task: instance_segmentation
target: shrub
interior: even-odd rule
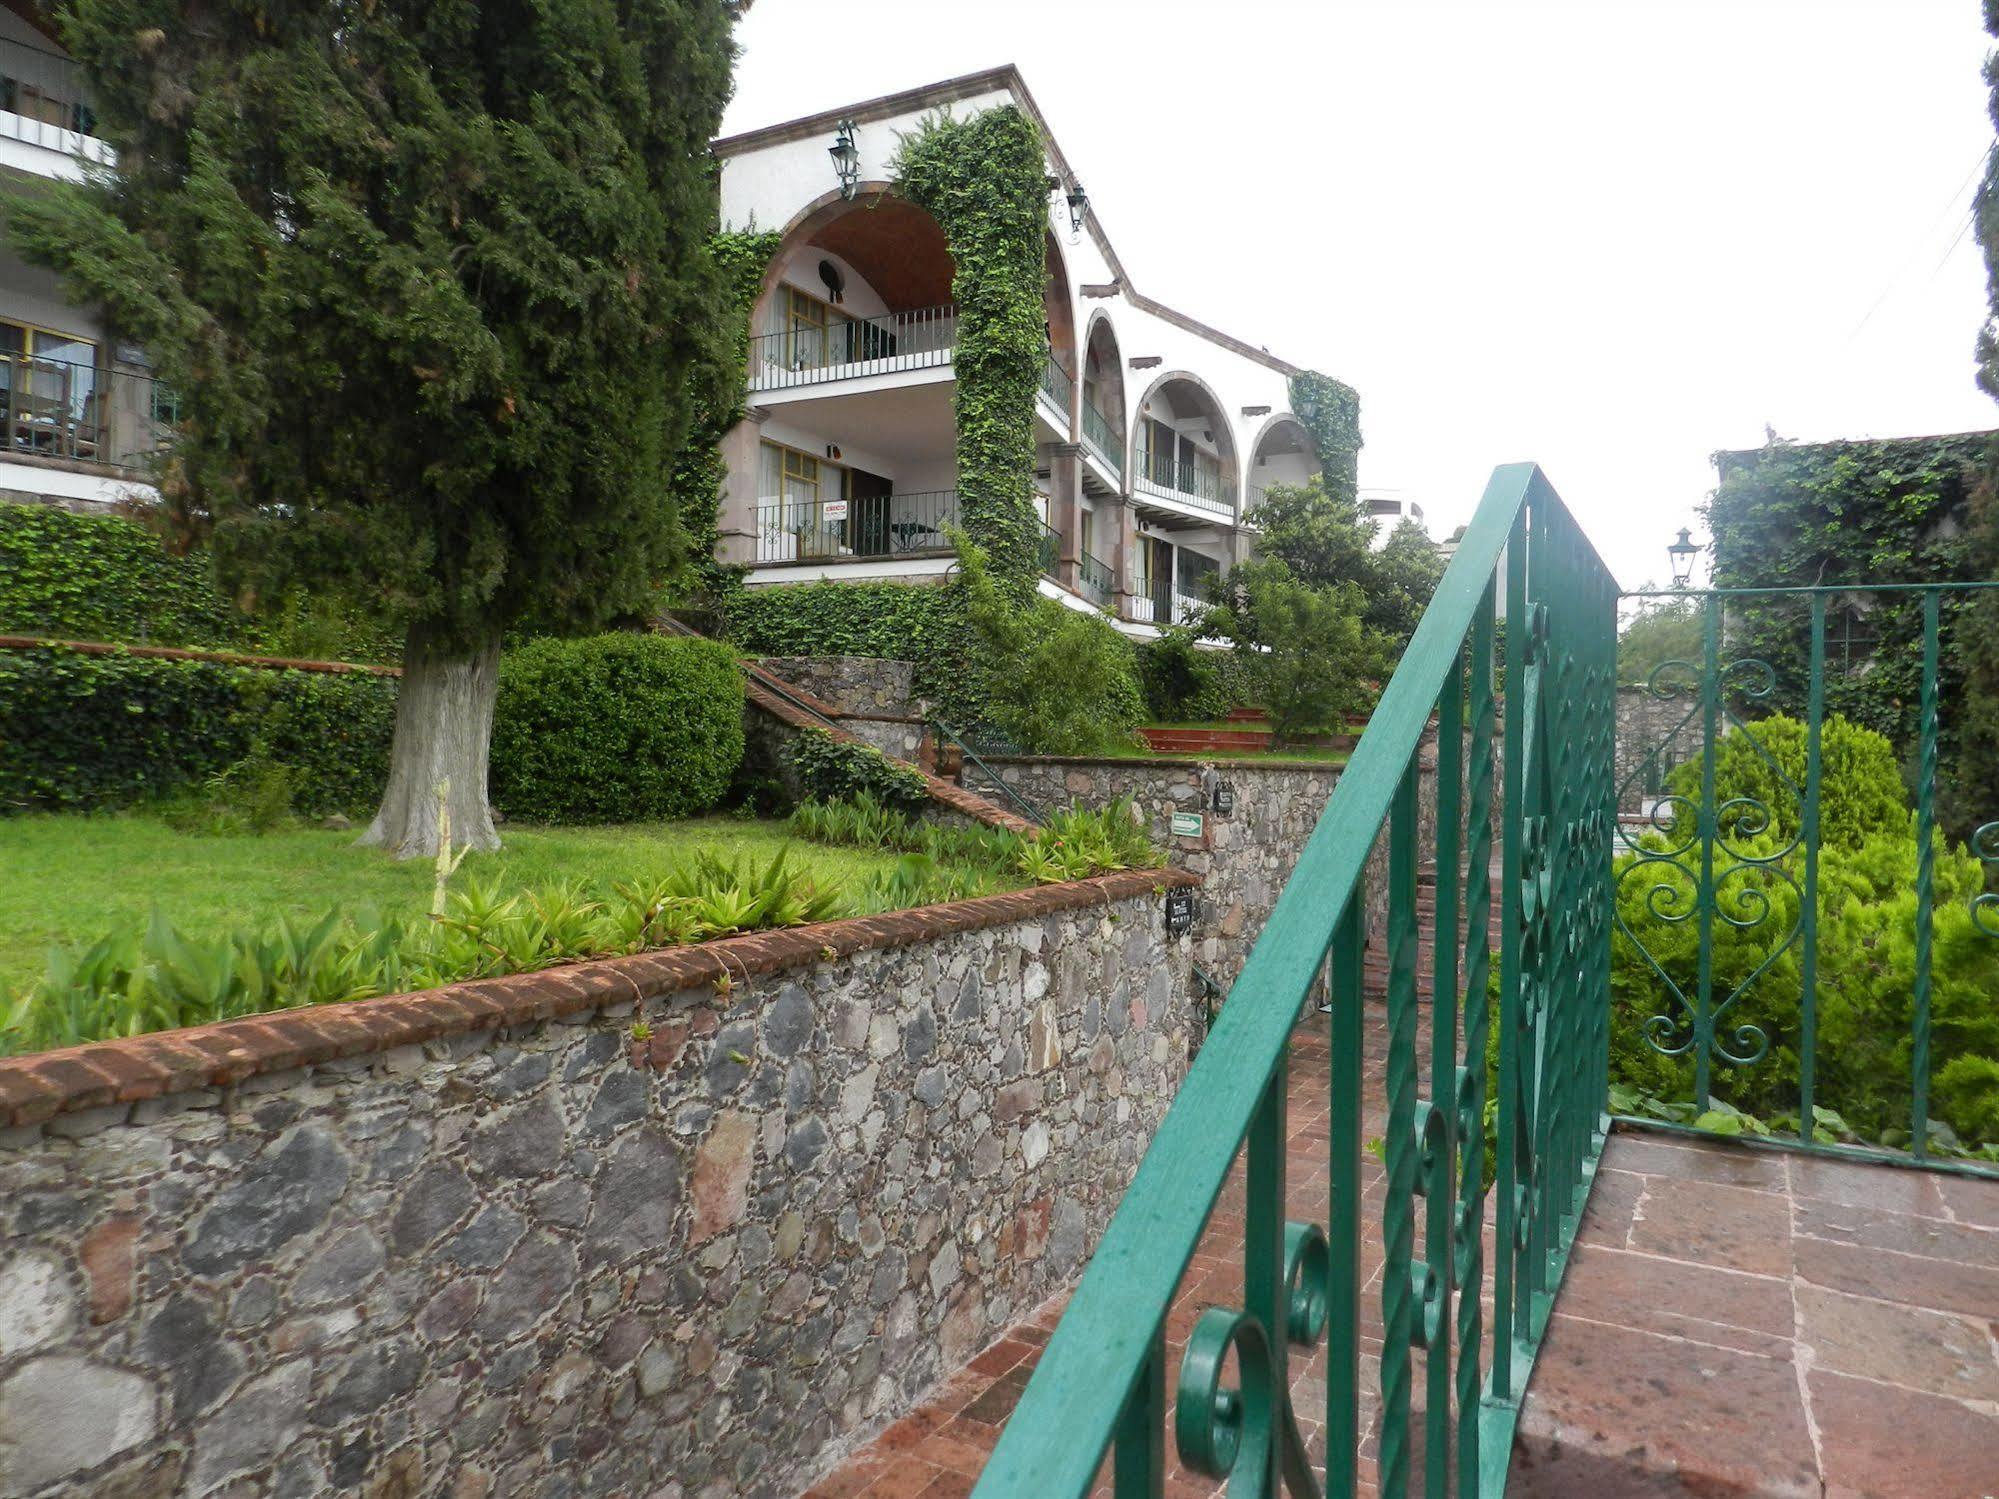
[[[1906,1143],[1910,1118],[1916,913],[1914,841],[1907,816],[1895,831],[1872,834],[1856,848],[1826,842],[1819,858],[1816,1096],[1870,1141]],[[1750,1065],[1714,1064],[1715,1095],[1737,1108],[1767,1119],[1796,1111],[1801,1040],[1801,852],[1795,851],[1772,870],[1758,869],[1717,847],[1715,869],[1724,918],[1712,924],[1712,992],[1715,1004],[1741,991],[1717,1021],[1717,1039],[1739,1055],[1754,1049],[1737,1032],[1751,1026],[1769,1039],[1768,1055]],[[1990,1000],[1999,990],[1999,944],[1974,929],[1969,902],[1984,887],[1978,861],[1937,837],[1934,879],[1932,1054],[1938,1115],[1965,1134],[1999,1141],[1981,1123],[1999,1102],[1964,1058],[1999,1057],[1999,1017]],[[1698,993],[1698,923],[1664,918],[1693,910],[1694,879],[1677,865],[1625,856],[1616,866],[1618,916],[1683,995]],[[1691,1060],[1663,1056],[1646,1040],[1645,1021],[1670,1009],[1668,992],[1628,936],[1613,942],[1612,1078],[1621,1085],[1662,1098],[1690,1098]],[[1765,859],[1781,849],[1788,836],[1766,833],[1729,839],[1727,847]],[[1664,850],[1665,838],[1651,833],[1647,846]]]
[[[912,768],[894,760],[868,745],[836,739],[822,728],[807,728],[795,736],[785,751],[808,798],[826,801],[861,799],[897,806],[916,804],[928,799],[928,787],[922,776]]]
[[[976,656],[979,691],[988,724],[1012,743],[1031,753],[1078,754],[1106,749],[1128,741],[1145,712],[1132,646],[1100,615],[1076,610],[1036,594],[1020,604],[990,577],[982,551],[960,539],[960,575]]]
[[[1718,815],[1725,832],[1771,832],[1786,842],[1799,831],[1806,778],[1807,730],[1803,723],[1782,715],[1772,715],[1731,731],[1717,740],[1715,769]],[[1822,846],[1857,847],[1879,833],[1906,832],[1907,806],[1895,749],[1883,735],[1833,713],[1821,725],[1820,834]],[[1675,814],[1689,836],[1701,794],[1703,756],[1697,755],[1674,769],[1667,778],[1668,792],[1687,801]],[[1763,828],[1758,807],[1767,810],[1771,826]]]
[[[167,797],[226,773],[251,756],[288,769],[292,804],[306,814],[361,811],[379,799],[385,775],[397,683],[390,677],[282,671],[121,655],[95,656],[53,648],[0,653],[0,809],[90,810]]]
[[[1384,674],[1389,643],[1363,623],[1363,596],[1353,583],[1324,588],[1301,581],[1284,561],[1274,558],[1240,564],[1231,576],[1224,601],[1212,611],[1216,625],[1232,639],[1241,668],[1259,684],[1258,698],[1267,712],[1278,743],[1306,733],[1336,728],[1348,716],[1368,707],[1371,679]]]
[[[249,622],[218,590],[204,555],[172,556],[153,532],[126,517],[77,515],[51,506],[0,504],[0,632],[96,641],[245,648],[251,641]]]
[[[0,504],[0,634],[34,635],[48,638],[222,649],[302,659],[392,662],[399,658],[400,643],[341,601],[299,589],[248,613],[218,589],[207,554],[202,549],[175,555],[155,532],[139,521],[115,515],[78,515],[51,506]]]
[[[491,783],[493,801],[511,817],[532,822],[621,822],[685,816],[718,804],[743,753],[743,684],[733,653],[716,642],[641,634],[613,634],[569,640],[536,639],[502,657],[492,740]]]

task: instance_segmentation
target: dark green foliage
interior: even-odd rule
[[[1056,600],[1034,596],[1024,606],[1002,591],[989,572],[983,551],[967,542],[959,547],[959,585],[964,589],[985,723],[1023,751],[1045,754],[1084,754],[1126,744],[1145,712],[1133,648],[1102,616],[1070,609]]]
[[[1362,584],[1366,602],[1362,617],[1367,626],[1403,644],[1411,637],[1446,568],[1433,542],[1415,520],[1403,520],[1395,529],[1382,549],[1371,557],[1370,577]]]
[[[133,520],[115,516],[82,516],[52,506],[0,504],[0,633],[93,641],[243,649],[251,639],[250,622],[230,605],[217,588],[204,555],[171,555],[156,535]]]
[[[1709,507],[1716,587],[1746,588],[1823,584],[1970,582],[1982,577],[1969,534],[1971,499],[1991,467],[1992,434],[1972,433],[1945,437],[1817,444],[1779,444],[1717,456],[1721,481]],[[1918,594],[1859,593],[1830,602],[1825,706],[1886,735],[1906,760],[1917,742],[1922,667],[1922,612]],[[1809,688],[1809,611],[1798,599],[1730,600],[1723,663],[1750,658],[1768,663],[1775,683],[1758,707],[1802,717]],[[1952,781],[1964,698],[1965,655],[1958,643],[1959,619],[1971,605],[1961,592],[1942,597],[1940,681],[1942,781]],[[1860,611],[1850,626],[1873,642],[1856,655],[1844,647],[1849,604]],[[1970,829],[1954,822],[1950,831],[1962,838]]]
[[[967,532],[990,556],[995,575],[1012,591],[1025,592],[1038,572],[1039,523],[1033,506],[1034,401],[1046,355],[1047,170],[1039,130],[1017,107],[1007,105],[960,120],[944,115],[930,118],[903,140],[893,166],[898,194],[930,213],[942,228],[954,262],[953,296],[959,313],[954,350],[958,490]]]
[[[1291,376],[1289,387],[1292,411],[1312,437],[1328,495],[1346,506],[1357,503],[1357,457],[1362,444],[1358,393],[1345,383],[1311,370]]]
[[[394,662],[401,641],[334,601],[297,586],[253,614],[237,608],[217,587],[205,548],[176,554],[145,523],[118,516],[87,516],[45,506],[0,505],[0,633],[116,643],[208,648],[299,659]]]
[[[1410,638],[1442,575],[1444,566],[1428,536],[1413,521],[1400,524],[1380,552],[1372,548],[1379,522],[1365,515],[1355,493],[1315,476],[1302,486],[1271,485],[1257,514],[1259,556],[1284,560],[1297,580],[1316,588],[1357,587],[1363,623],[1399,647]]]
[[[691,588],[674,590],[711,601],[723,595],[738,579],[743,569],[723,566],[715,557],[719,538],[718,517],[726,471],[719,445],[743,413],[744,374],[752,310],[764,273],[783,238],[779,233],[753,231],[716,233],[707,247],[722,288],[721,324],[690,373],[692,412],[689,429],[669,484],[688,548]]]
[[[734,589],[726,596],[724,634],[744,653],[758,655],[854,655],[913,662],[915,693],[931,700],[944,720],[956,728],[968,728],[987,721],[978,675],[972,668],[964,589],[956,580],[943,586],[874,582],[830,582]]]
[[[1999,399],[1999,151],[1988,151],[1983,176],[1974,201],[1974,222],[1987,269],[1988,316],[1977,339],[1978,383],[1987,393]],[[1999,51],[1988,52],[1983,71],[1988,90],[1988,116],[1999,131]],[[1999,37],[1999,0],[1983,0],[1983,20],[1988,33]]]
[[[1807,765],[1807,725],[1783,715],[1774,715],[1720,737],[1715,751],[1718,817],[1724,833],[1768,833],[1783,843],[1799,832]],[[1835,713],[1821,724],[1820,836],[1822,845],[1854,848],[1881,834],[1907,834],[1908,808],[1894,748],[1886,738]],[[1698,754],[1669,773],[1666,786],[1678,802],[1679,841],[1692,836],[1703,780],[1703,756]]]
[[[1184,722],[1223,717],[1234,705],[1216,663],[1233,659],[1218,652],[1198,649],[1199,629],[1176,624],[1162,630],[1157,640],[1138,648],[1139,672],[1149,718],[1159,721]]]
[[[1387,663],[1387,642],[1363,623],[1364,600],[1357,585],[1317,586],[1302,581],[1281,557],[1265,557],[1237,565],[1222,603],[1212,611],[1213,627],[1233,640],[1244,670],[1258,683],[1256,698],[1268,716],[1277,743],[1303,734],[1337,728],[1348,715],[1365,710],[1371,700],[1370,680],[1381,676]]]
[[[573,640],[539,639],[503,656],[493,735],[492,792],[494,803],[515,820],[559,823],[630,822],[692,815],[718,805],[743,754],[743,687],[739,667],[728,648],[712,641],[642,634],[613,634]]]
[[[928,800],[928,787],[919,773],[868,745],[840,740],[822,729],[808,727],[795,736],[786,752],[809,800],[839,801],[863,798],[891,807],[914,805]]]
[[[294,807],[305,814],[361,810],[381,795],[396,694],[394,679],[373,675],[335,675],[118,656],[93,656],[53,649],[0,653],[0,809],[90,810],[166,797],[207,781],[251,758],[289,770]]]
[[[118,149],[116,176],[10,194],[5,205],[16,245],[139,343],[180,398],[183,426],[158,478],[169,510],[187,528],[210,533],[222,576],[264,598],[306,579],[445,649],[471,650],[519,618],[573,633],[643,608],[682,550],[674,510],[660,499],[689,421],[688,370],[719,323],[720,285],[707,245],[714,214],[707,148],[730,88],[730,10],[721,0],[380,0],[360,7],[291,0],[70,0],[58,13],[64,41],[90,78],[101,134]]]
[[[1944,768],[1940,812],[1944,825],[1961,836],[1999,817],[1999,588],[1977,592],[1958,615],[1955,636],[1957,664],[1963,683],[1963,695],[1955,716],[1958,728],[1956,751]],[[1970,563],[1973,575],[1999,581],[1999,487],[1990,475],[1975,491],[1971,500]]]

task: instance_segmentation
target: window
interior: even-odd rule
[[[11,320],[0,320],[0,415],[5,421],[5,446],[9,450],[92,460],[99,456],[103,417],[98,389],[97,346],[93,341]]]
[[[787,366],[794,370],[818,368],[828,363],[827,329],[829,308],[824,302],[794,287],[784,286],[783,311]]]

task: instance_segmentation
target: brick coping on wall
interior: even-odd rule
[[[1201,883],[1181,870],[1134,870],[939,905],[762,932],[373,999],[309,1006],[188,1028],[96,1042],[51,1052],[0,1059],[0,1128],[35,1124],[62,1113],[140,1102],[169,1094],[237,1083],[249,1077],[416,1045],[455,1035],[545,1021],[747,977],[1133,898],[1157,890]]]
[[[292,670],[330,674],[355,674],[400,677],[402,668],[375,664],[322,661],[272,657],[207,650],[5,635],[0,637],[0,650],[56,649],[97,656],[126,656],[238,666],[251,668]]]
[[[1122,767],[1153,769],[1159,768],[1197,770],[1204,768],[1254,770],[1316,774],[1337,773],[1345,768],[1346,761],[1313,762],[1189,756],[1163,757],[1096,757],[1081,755],[982,754],[980,758],[991,765],[1076,765],[1112,769]]]

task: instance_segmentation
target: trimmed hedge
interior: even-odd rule
[[[255,643],[250,623],[219,591],[206,561],[201,555],[175,556],[146,527],[123,517],[77,515],[52,506],[0,504],[0,634],[35,635],[81,640],[244,649]]]
[[[397,680],[369,674],[339,675],[122,656],[95,656],[53,648],[0,652],[0,810],[92,810],[165,797],[237,764],[255,750],[293,770],[297,810],[310,815],[369,810],[378,801],[385,781]]]
[[[491,786],[493,802],[515,820],[570,823],[617,822],[686,816],[718,805],[743,754],[744,684],[733,652],[713,641],[634,634],[615,634],[575,639],[539,639],[503,656],[492,747]]]

